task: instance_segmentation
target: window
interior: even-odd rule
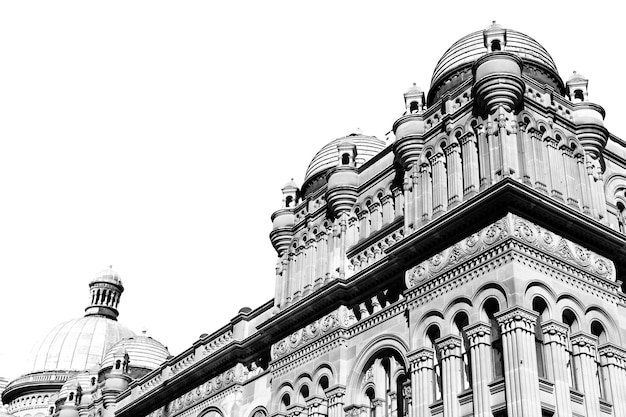
[[[499,40],[493,40],[491,43],[491,50],[492,52],[497,51],[501,51],[501,44]]]
[[[502,345],[500,326],[494,316],[499,310],[499,304],[494,298],[487,300],[484,306],[484,310],[491,326],[491,348],[492,352],[493,374],[494,379],[502,378],[504,375],[504,369]]]
[[[533,305],[533,310],[539,314],[535,324],[535,345],[537,360],[537,368],[539,377],[546,378],[545,366],[545,362],[543,346],[543,333],[541,325],[542,325],[544,315],[547,314],[547,306],[544,300],[539,297],[533,299],[532,307]]]
[[[464,330],[465,327],[469,325],[469,320],[467,314],[460,312],[455,316],[454,321],[459,334],[462,338],[461,351],[461,358],[462,362],[461,371],[461,380],[463,384],[463,389],[468,389],[472,386],[471,364],[471,360],[469,356],[470,349],[469,345],[469,341]]]
[[[441,337],[439,328],[435,325],[431,325],[427,331],[427,336],[433,349],[435,350],[433,372],[433,397],[435,401],[442,398],[442,390],[441,367],[441,361],[439,351],[436,346],[435,341]]]

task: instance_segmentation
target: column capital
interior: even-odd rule
[[[345,396],[346,390],[345,386],[341,385],[336,385],[332,387],[329,387],[326,391],[325,389],[325,393],[329,401],[329,405],[332,405],[341,402],[341,397]]]
[[[423,347],[411,352],[407,355],[409,362],[411,371],[414,372],[426,368],[431,369],[433,368],[434,354],[434,349]]]
[[[567,338],[569,330],[567,326],[562,323],[552,319],[545,322],[541,325],[542,332],[544,336],[544,343],[548,344],[555,343],[564,346],[567,344]]]
[[[491,326],[489,324],[482,322],[477,322],[477,323],[469,325],[464,328],[465,334],[469,341],[471,347],[483,344],[486,345],[490,345]]]
[[[345,417],[359,417],[363,412],[366,416],[367,415],[369,411],[368,407],[364,405],[351,405],[344,407],[345,415]]]
[[[503,334],[519,329],[529,332],[534,333],[534,327],[538,317],[538,313],[519,306],[515,306],[495,314],[496,319],[501,328],[502,335]]]
[[[607,343],[598,347],[598,353],[600,357],[600,361],[602,366],[610,365],[614,365],[623,369],[626,369],[626,350],[614,344]]]
[[[458,336],[454,335],[448,335],[434,341],[436,345],[439,350],[442,360],[443,359],[453,356],[461,357],[461,352],[462,338]]]
[[[597,346],[598,341],[597,337],[592,335],[585,332],[576,332],[570,336],[570,340],[572,345],[572,352],[574,356],[583,355],[583,354],[595,357]]]

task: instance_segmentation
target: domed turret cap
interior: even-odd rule
[[[143,334],[121,340],[114,346],[113,346],[105,356],[100,369],[114,366],[115,356],[121,353],[127,353],[129,358],[129,366],[132,368],[141,368],[151,370],[158,368],[162,363],[166,361],[170,354],[168,350],[164,345],[150,337]]]

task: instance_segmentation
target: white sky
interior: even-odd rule
[[[243,306],[255,307],[272,298],[276,255],[268,238],[271,213],[280,207],[282,185],[292,177],[300,184],[311,157],[326,143],[357,128],[382,138],[403,111],[403,93],[414,81],[427,90],[436,61],[453,42],[468,33],[485,28],[493,20],[534,37],[551,53],[564,79],[575,69],[589,78],[589,98],[607,109],[606,127],[626,139],[619,112],[623,112],[626,31],[619,2],[535,2],[503,2],[233,1],[81,1],[5,1],[0,3],[0,374],[11,379],[29,370],[26,363],[30,348],[59,322],[82,316],[88,301],[88,282],[109,263],[121,274],[126,290],[120,303],[120,321],[138,333],[144,328],[177,355],[200,336],[222,327]]]

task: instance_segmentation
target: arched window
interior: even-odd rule
[[[491,51],[501,51],[501,45],[500,40],[492,40],[491,45]]]
[[[283,411],[281,412],[286,413],[287,411],[287,406],[288,408],[291,404],[291,397],[286,392],[280,400],[280,411]]]
[[[322,392],[325,392],[329,387],[329,380],[327,376],[325,375],[321,377],[319,381],[319,385],[321,389]]]
[[[463,312],[459,312],[454,318],[454,322],[459,334],[462,338],[461,351],[462,366],[461,373],[461,378],[464,389],[469,389],[472,383],[471,368],[471,360],[469,356],[470,348],[468,339],[464,330],[465,327],[469,325],[469,320],[467,314]]]
[[[342,155],[341,162],[342,160],[342,165],[349,165],[350,163],[350,158],[349,154],[345,153]]]
[[[410,113],[417,113],[419,109],[418,103],[415,101],[414,101],[410,103]]]
[[[582,90],[580,89],[578,89],[574,91],[574,97],[575,101],[584,101],[584,95]]]
[[[494,315],[499,311],[499,302],[495,299],[491,298],[485,302],[484,310],[490,324],[492,358],[493,368],[493,375],[494,379],[502,378],[504,375],[504,366],[503,359],[502,340],[500,327]]]
[[[433,398],[437,400],[441,399],[442,395],[441,363],[440,353],[436,345],[435,341],[441,337],[440,329],[435,325],[431,325],[427,331],[427,338],[435,352],[434,358],[433,375]]]
[[[626,219],[625,221],[626,213],[626,209],[623,203],[621,201],[616,203],[617,209],[617,218],[619,231],[622,233],[626,233]]]
[[[115,365],[115,369],[118,370],[121,368],[121,362],[120,360],[116,360]]]
[[[544,353],[543,344],[543,332],[541,327],[544,317],[547,313],[547,306],[544,300],[538,296],[533,299],[532,307],[534,311],[538,313],[538,317],[535,324],[535,345],[537,360],[537,368],[539,377],[546,378]]]
[[[394,351],[384,350],[373,356],[365,367],[361,374],[364,399],[369,404],[370,414],[373,417],[402,417],[408,412],[406,406],[407,402],[405,386],[409,385],[407,373],[403,360],[398,353]]]
[[[75,400],[74,399],[74,393],[72,392],[70,392],[68,400],[71,401]]]
[[[307,385],[303,385],[300,390],[299,394],[300,398],[299,399],[301,404],[305,404],[306,402],[306,400],[309,396],[309,389]]]
[[[376,417],[376,398],[374,389],[370,387],[366,391],[366,395],[369,400],[369,417]]]
[[[575,370],[573,364],[573,356],[571,342],[569,339],[569,335],[578,330],[578,326],[577,319],[574,313],[571,310],[567,309],[562,312],[562,321],[568,328],[568,344],[567,342],[568,359],[567,363],[568,377],[570,387],[577,389],[578,383],[577,383]]]
[[[603,325],[598,321],[593,321],[591,324],[591,333],[598,338],[598,345],[609,342],[608,341],[607,335]],[[600,391],[600,398],[606,398],[605,393],[606,391],[603,382],[602,368],[600,364],[599,358],[597,354],[597,348],[596,350],[596,379],[597,379]]]
[[[291,196],[287,196],[285,200],[285,207],[287,208],[291,207],[291,206],[293,202],[293,197]]]

